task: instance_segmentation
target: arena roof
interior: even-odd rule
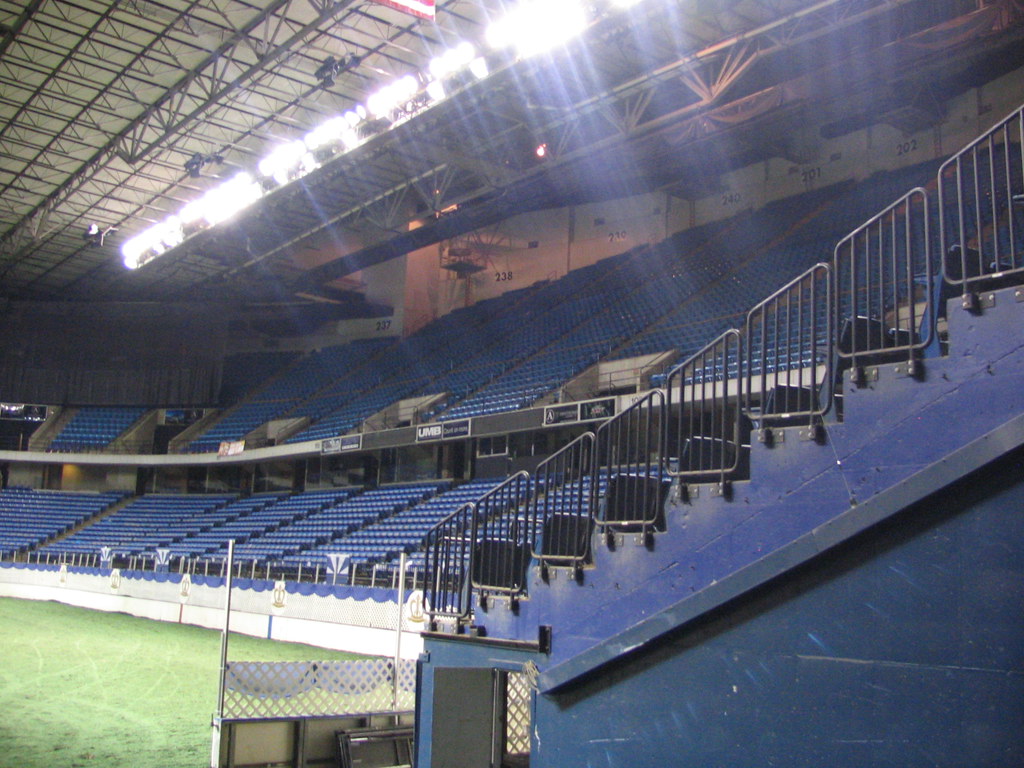
[[[610,0],[589,3],[586,30],[562,47],[528,58],[486,49],[487,26],[518,4],[499,0],[437,0],[435,20],[423,19],[376,0],[0,0],[0,298],[20,300],[177,300],[205,298],[254,304],[275,301],[329,303],[340,313],[362,314],[373,310],[339,279],[363,267],[527,210],[659,189],[688,199],[713,193],[723,170],[772,156],[807,162],[806,126],[835,133],[880,120],[912,132],[941,119],[944,97],[1024,64],[1021,3],[1013,0],[642,0],[625,9]],[[456,81],[448,98],[365,129],[357,147],[324,155],[307,176],[274,189],[231,220],[195,233],[137,271],[123,267],[122,243],[241,171],[255,172],[261,158],[357,105],[397,78],[428,72],[431,59],[467,40],[486,57],[488,76]]]

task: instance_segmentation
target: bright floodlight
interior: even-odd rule
[[[367,101],[367,110],[376,117],[384,117],[414,96],[419,88],[416,78],[411,75],[407,75],[377,91]]]
[[[344,117],[335,117],[328,120],[310,132],[305,137],[304,142],[307,149],[311,151],[315,150],[338,140],[346,129],[349,126]]]
[[[137,269],[140,265],[142,257],[145,252],[149,250],[150,246],[149,229],[128,240],[122,245],[122,257],[125,267],[132,269]]]
[[[427,87],[427,92],[432,102],[440,102],[445,98],[446,94],[444,84],[442,80],[434,80],[429,83]]]
[[[350,150],[358,146],[361,142],[358,133],[353,129],[349,129],[343,133],[341,138],[345,147]]]
[[[204,197],[207,207],[204,217],[211,226],[232,217],[241,210],[256,201],[262,194],[259,184],[247,173],[242,172],[232,179],[207,193]]]
[[[274,178],[280,185],[288,182],[288,174],[298,166],[307,149],[304,141],[296,140],[277,148],[260,162],[258,167],[261,174],[265,176]]]
[[[136,269],[155,257],[183,242],[184,236],[181,222],[176,216],[172,216],[167,219],[154,225],[135,237],[126,242],[122,247],[123,264],[130,269]]]
[[[476,52],[471,43],[463,42],[457,46],[432,59],[429,65],[429,70],[434,80],[441,80],[467,67],[476,57]]]
[[[515,47],[519,55],[525,58],[555,48],[581,33],[586,26],[587,20],[585,9],[579,0],[526,0],[487,28],[486,37],[489,45],[495,49]]]
[[[202,221],[211,226],[231,217],[243,208],[256,201],[261,195],[261,189],[248,173],[242,173],[232,179],[210,190],[201,198],[185,206],[179,214],[182,223],[187,224]]]
[[[201,198],[185,206],[180,213],[156,224],[124,243],[122,250],[123,264],[130,269],[137,269],[157,257],[181,244],[186,239],[186,226],[203,221],[210,227],[226,220],[253,203],[262,195],[261,186],[247,173],[241,173],[232,179],[210,190]]]
[[[486,60],[482,57],[478,57],[469,63],[469,70],[479,81],[487,77],[489,73],[489,69]]]

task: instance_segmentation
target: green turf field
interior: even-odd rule
[[[0,598],[0,768],[201,768],[208,766],[211,740],[210,720],[215,708],[220,657],[220,632],[76,608],[54,603]],[[357,658],[350,654],[306,646],[231,635],[229,659],[306,660]]]

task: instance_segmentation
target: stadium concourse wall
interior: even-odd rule
[[[241,634],[375,656],[394,656],[398,643],[395,629],[398,618],[397,591],[377,588],[288,583],[236,577],[233,581],[230,631]],[[5,562],[0,564],[0,597],[53,601],[104,612],[119,612],[148,619],[222,630],[226,594],[224,578],[195,575]],[[417,609],[418,593],[413,592],[403,605],[401,658],[416,659],[422,650],[422,612]]]

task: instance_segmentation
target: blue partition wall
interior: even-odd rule
[[[1005,766],[1024,765],[1024,613],[1006,610],[1008,594],[1020,596],[1024,578],[1024,514],[1024,483],[1018,474],[1024,454],[1019,451],[962,482],[911,507],[876,530],[741,599],[566,688],[538,699],[538,741],[546,747],[543,765],[596,765],[863,766]],[[575,725],[571,739],[562,730],[568,721]]]

